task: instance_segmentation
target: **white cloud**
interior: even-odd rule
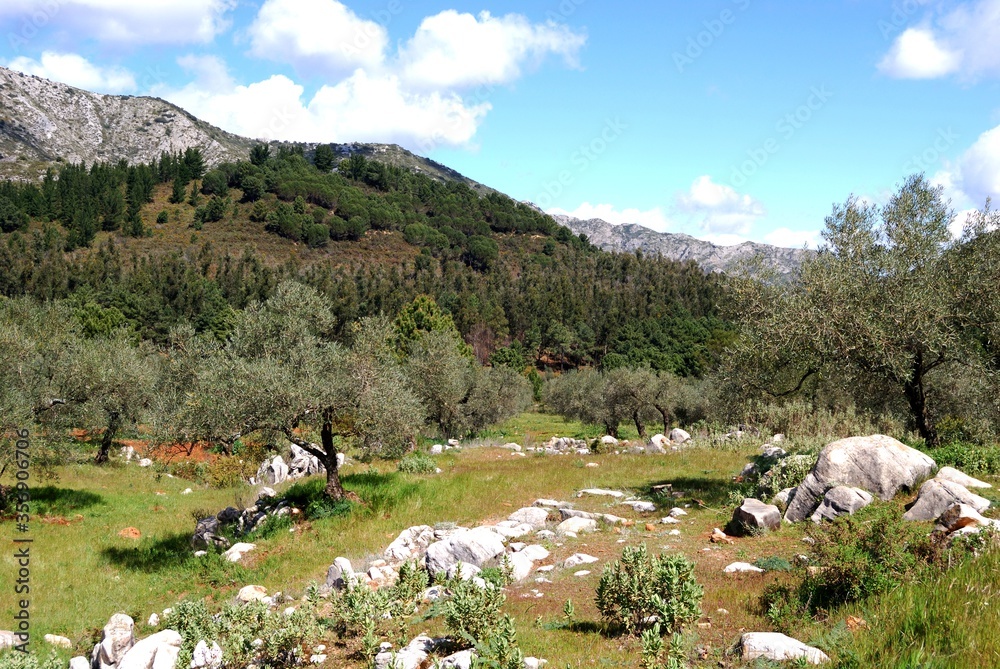
[[[406,91],[394,75],[370,75],[361,70],[335,85],[322,86],[309,100],[304,97],[304,88],[284,75],[275,75],[265,80],[248,85],[238,85],[229,76],[219,62],[210,60],[198,79],[181,90],[160,89],[154,93],[181,106],[197,116],[230,131],[256,138],[298,141],[357,141],[390,142],[413,147],[427,141],[461,146],[470,142],[490,105],[466,106],[456,94],[418,94]],[[205,60],[188,57],[180,63],[191,66],[203,64]]]
[[[910,28],[903,32],[895,41],[889,52],[878,65],[878,69],[889,76],[896,78],[918,79],[939,77],[956,71],[959,66],[961,54],[950,50],[939,44],[931,30],[919,28]]]
[[[617,225],[634,223],[661,232],[667,231],[672,227],[672,223],[659,207],[644,211],[633,208],[619,210],[610,204],[593,204],[585,202],[574,210],[569,211],[558,208],[552,208],[546,211],[551,215],[568,215],[582,220],[599,219]]]
[[[389,40],[386,29],[378,23],[360,17],[343,4],[335,0],[266,0],[248,31],[251,42],[251,53],[260,58],[289,63],[304,71],[325,74],[346,74],[358,67],[377,68],[383,63]]]
[[[805,246],[813,249],[818,248],[820,237],[820,230],[793,230],[786,227],[782,227],[774,230],[764,236],[764,241],[768,244],[775,246],[789,248],[801,248]]]
[[[895,40],[889,51],[878,65],[878,69],[889,76],[899,78],[934,78],[955,74],[967,80],[974,80],[983,76],[1000,76],[1000,50],[996,46],[1000,41],[1000,0],[975,0],[959,4],[942,15],[933,25],[925,18],[920,26],[907,29]]]
[[[410,84],[425,87],[442,87],[451,88],[508,83],[518,78],[526,64],[536,64],[549,54],[561,55],[569,66],[578,66],[577,55],[586,42],[585,35],[574,32],[566,26],[554,23],[532,24],[523,16],[511,14],[498,18],[485,11],[476,16],[451,10],[423,19],[412,39],[400,49],[399,62],[403,78]]]
[[[22,56],[9,61],[6,66],[17,71],[61,82],[79,88],[102,93],[121,93],[134,91],[136,87],[135,77],[128,71],[118,67],[98,67],[78,54],[44,51],[38,60]]]
[[[962,191],[978,206],[982,206],[987,197],[1000,198],[1000,125],[980,135],[973,145],[964,153],[959,162],[959,173],[956,180],[960,185]]]
[[[66,31],[71,37],[80,36],[108,43],[142,44],[208,43],[230,26],[225,14],[236,5],[235,0],[98,0],[4,0],[0,5],[0,18],[13,18],[16,29],[8,34],[9,47],[19,48],[29,42],[36,32],[53,28]]]
[[[761,203],[748,195],[741,195],[730,186],[713,182],[709,175],[697,177],[688,191],[677,194],[675,199],[677,211],[687,215],[689,221],[698,225],[705,234],[728,234],[745,235],[749,233],[754,222],[764,215],[766,211]]]

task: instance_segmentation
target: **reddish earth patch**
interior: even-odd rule
[[[78,514],[72,519],[67,519],[62,516],[45,516],[40,519],[41,522],[47,524],[67,526],[73,523],[83,521],[83,515]]]
[[[128,539],[139,539],[141,536],[141,532],[137,528],[133,527],[126,527],[117,534],[121,537]]]

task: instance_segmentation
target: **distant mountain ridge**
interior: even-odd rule
[[[781,276],[791,275],[814,251],[778,247],[749,241],[730,246],[722,246],[698,239],[686,234],[657,232],[637,224],[612,224],[600,219],[584,220],[564,215],[555,215],[554,219],[577,234],[585,234],[591,243],[607,251],[630,252],[640,250],[645,253],[658,254],[670,259],[681,261],[694,260],[707,271],[732,272],[739,264],[758,257],[764,267],[773,269]]]

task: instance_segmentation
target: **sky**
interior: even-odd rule
[[[159,96],[226,130],[260,139],[321,142],[392,142],[426,155],[519,200],[531,201],[547,211],[680,232],[723,244],[752,240],[787,246],[817,245],[826,215],[852,195],[882,205],[909,174],[921,172],[942,188],[956,213],[956,234],[967,215],[1000,191],[1000,0],[661,0],[657,2],[582,0],[4,0],[0,4],[0,65],[103,93]]]

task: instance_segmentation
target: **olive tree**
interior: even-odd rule
[[[613,402],[605,375],[591,367],[562,374],[552,379],[546,384],[544,401],[549,408],[568,419],[578,420],[587,424],[603,426],[607,434],[615,437],[619,436],[619,424],[630,417],[626,406],[618,402]]]
[[[828,216],[819,253],[804,262],[797,280],[783,283],[742,278],[732,280],[734,315],[742,331],[727,360],[725,377],[746,393],[780,397],[795,394],[818,378],[838,377],[859,396],[876,383],[886,387],[905,407],[914,428],[929,443],[937,442],[931,391],[933,375],[955,365],[984,372],[982,356],[972,334],[983,331],[983,313],[968,298],[969,277],[982,271],[970,259],[984,231],[970,229],[962,240],[955,240],[949,231],[954,217],[940,191],[919,175],[908,178],[886,204],[879,208],[851,197]],[[995,261],[990,276],[979,276],[978,295],[984,295],[983,285],[993,292],[998,278]]]

